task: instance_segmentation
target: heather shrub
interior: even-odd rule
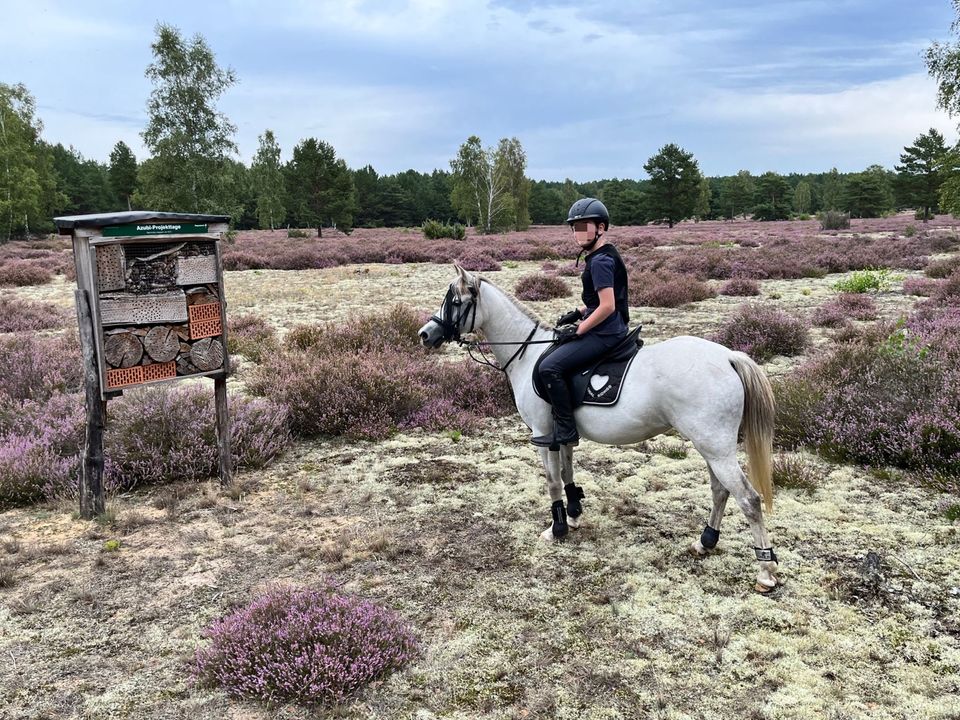
[[[528,301],[537,301],[554,299],[568,296],[573,293],[566,282],[557,276],[541,274],[530,274],[522,277],[518,280],[514,291],[517,298]]]
[[[937,279],[944,279],[948,277],[958,268],[960,268],[960,256],[956,256],[947,259],[935,261],[926,266],[925,273],[927,277]]]
[[[456,259],[459,264],[466,270],[482,272],[485,271],[498,271],[502,269],[501,265],[490,253],[483,251],[478,251],[474,249],[468,249],[459,255]]]
[[[277,349],[279,344],[275,329],[259,316],[251,314],[235,315],[228,318],[228,349],[231,354],[239,354],[254,362],[260,362],[266,353],[273,352]]]
[[[960,474],[960,332],[960,311],[952,309],[927,318],[916,316],[905,323],[878,327],[812,360],[778,383],[778,432],[783,432],[793,443],[810,445],[830,459],[879,467],[891,465],[912,471],[928,479],[959,478]]]
[[[925,297],[931,296],[939,285],[938,281],[928,278],[923,278],[911,277],[904,280],[902,288],[904,294],[909,295]]]
[[[809,343],[809,333],[805,324],[800,320],[782,311],[757,304],[742,305],[735,314],[711,339],[729,348],[745,352],[758,362],[765,362],[777,355],[790,356],[801,354]]]
[[[435,239],[448,238],[456,240],[463,240],[465,237],[465,230],[464,226],[458,223],[450,224],[445,224],[435,220],[426,220],[422,226],[422,230],[425,237],[429,239]]]
[[[0,333],[25,332],[64,327],[67,320],[67,312],[51,304],[18,299],[8,296],[0,296]]]
[[[864,293],[872,290],[881,291],[888,289],[891,278],[889,269],[885,268],[872,269],[853,272],[851,276],[834,284],[834,288],[844,293]]]
[[[208,388],[196,386],[180,387],[161,386],[139,389],[108,405],[108,430],[105,434],[105,480],[118,487],[129,488],[144,484],[154,484],[178,480],[200,480],[217,474],[219,467],[213,394]],[[260,468],[281,452],[290,440],[287,425],[288,410],[281,404],[262,399],[253,399],[235,395],[230,398],[231,424],[231,449],[236,467]]]
[[[197,651],[192,663],[192,676],[199,685],[220,687],[231,696],[277,704],[292,702],[311,704],[340,702],[372,680],[401,667],[419,654],[419,647],[414,635],[397,614],[368,601],[340,594],[328,585],[317,589],[280,588],[269,591],[209,626],[203,633],[209,644]]]
[[[837,211],[830,210],[830,211],[821,212],[818,217],[821,230],[838,230],[850,228],[850,217],[848,213],[844,213]]]
[[[557,274],[560,276],[575,277],[573,276],[579,277],[582,272],[573,261],[561,266],[557,270]]]
[[[44,284],[52,279],[53,273],[47,263],[42,260],[38,261],[10,259],[0,265],[0,286],[26,286]]]
[[[836,303],[831,301],[817,308],[814,312],[812,318],[813,324],[818,327],[837,328],[843,328],[850,325],[850,319],[847,313]]]
[[[797,489],[811,495],[817,488],[820,474],[814,466],[802,457],[795,455],[779,454],[773,457],[772,468],[772,480],[776,488]]]
[[[82,389],[82,363],[77,334],[49,338],[21,332],[0,337],[0,367],[4,368],[0,375],[0,396],[20,403],[30,400],[44,400],[56,393],[75,392]]]
[[[716,292],[707,284],[689,276],[667,271],[643,272],[632,274],[629,280],[629,303],[634,306],[677,307],[687,303],[701,301],[715,296]]]
[[[513,408],[508,389],[502,375],[473,365],[467,359],[457,363],[444,362],[420,346],[417,332],[424,319],[408,308],[397,306],[386,315],[355,318],[349,323],[298,327],[290,331],[284,341],[284,351],[271,356],[253,372],[247,386],[252,393],[273,398],[291,408],[291,426],[295,433],[306,436],[327,435],[374,439],[384,438],[402,428],[421,427],[438,430],[443,422],[456,422],[459,430],[471,427],[482,417],[505,414]]]
[[[749,278],[737,277],[729,280],[724,283],[720,290],[720,295],[735,296],[756,296],[760,294],[760,287],[757,281]]]
[[[864,321],[875,320],[877,316],[877,308],[875,300],[869,296],[853,293],[842,293],[832,301],[850,317],[854,319]]]
[[[223,266],[225,271],[238,271],[262,269],[268,268],[270,264],[266,259],[261,256],[251,252],[229,250],[223,254]]]

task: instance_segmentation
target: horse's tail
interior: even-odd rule
[[[744,408],[741,424],[741,429],[749,461],[749,475],[751,483],[762,498],[767,512],[772,511],[773,503],[773,490],[771,462],[775,413],[775,400],[771,385],[763,370],[748,356],[742,352],[732,351],[730,362],[740,378],[744,388]]]

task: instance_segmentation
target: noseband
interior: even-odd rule
[[[441,309],[441,316],[432,315],[431,320],[440,325],[443,331],[443,340],[447,342],[453,340],[460,342],[461,338],[461,329],[469,318],[470,326],[466,332],[473,333],[476,320],[477,290],[469,286],[470,299],[465,302],[458,292],[454,292],[454,286],[452,282],[445,296]]]

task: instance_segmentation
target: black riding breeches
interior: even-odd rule
[[[540,363],[539,374],[545,383],[566,377],[577,371],[584,369],[595,362],[610,349],[623,340],[624,336],[619,334],[609,335],[596,335],[592,333],[587,334],[575,340],[569,341],[557,348]]]

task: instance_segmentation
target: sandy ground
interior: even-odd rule
[[[732,501],[728,506],[718,552],[700,561],[685,552],[708,518],[710,495],[705,463],[677,436],[638,446],[608,447],[584,442],[576,455],[576,481],[586,489],[586,525],[560,546],[543,547],[536,537],[549,523],[549,505],[539,464],[518,417],[490,421],[457,442],[442,433],[410,432],[380,443],[324,441],[298,443],[267,471],[241,474],[242,495],[196,484],[147,489],[111,500],[112,522],[79,522],[66,504],[42,506],[0,513],[0,554],[15,567],[8,587],[0,588],[0,718],[461,718],[960,718],[960,526],[948,522],[944,510],[960,500],[805,456],[817,479],[815,490],[780,489],[769,524],[786,585],[770,598],[752,593],[756,568],[746,524]],[[309,584],[326,577],[400,612],[416,629],[425,649],[422,658],[336,709],[267,708],[189,686],[184,666],[209,622],[273,583]],[[400,301],[434,313],[453,274],[449,266],[372,265],[299,272],[255,271],[227,273],[229,313],[256,312],[282,331],[302,322],[343,319]],[[635,309],[648,341],[711,332],[742,298],[717,298],[679,310]],[[834,294],[831,278],[763,283],[761,300],[805,314]],[[20,296],[71,306],[72,285],[61,282],[16,291]],[[521,263],[487,276],[507,289],[540,263]],[[905,313],[912,300],[892,291],[878,299],[884,316]],[[572,306],[571,298],[530,304],[547,320]],[[766,369],[782,373],[797,361],[777,359]],[[817,346],[829,341],[829,334],[815,332]]]

